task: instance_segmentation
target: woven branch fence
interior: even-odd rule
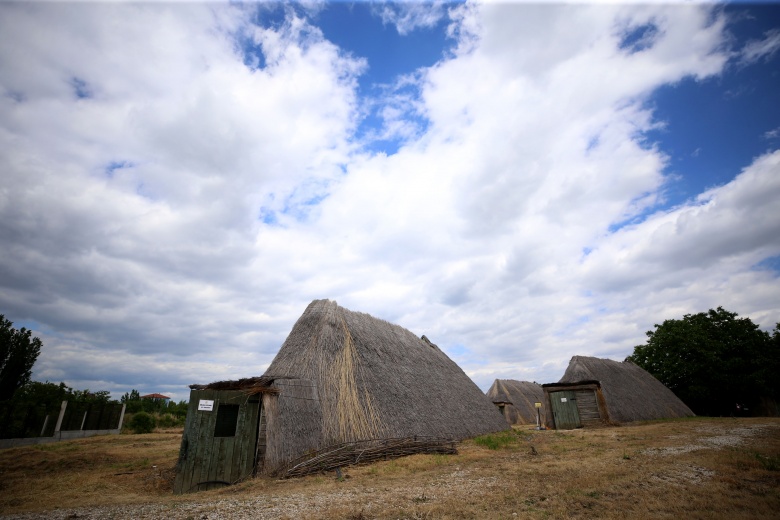
[[[306,455],[295,460],[277,473],[282,478],[289,478],[298,477],[313,473],[331,471],[345,466],[391,459],[414,454],[457,454],[456,444],[455,440],[432,437],[415,436],[403,438],[359,441],[337,444]]]

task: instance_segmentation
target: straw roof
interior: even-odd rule
[[[494,404],[506,403],[504,407],[504,415],[509,424],[536,424],[537,416],[536,402],[544,402],[544,391],[540,384],[533,382],[496,379],[486,394]]]
[[[602,392],[607,405],[610,420],[617,423],[677,417],[694,416],[693,412],[670,390],[648,372],[630,361],[618,362],[613,360],[582,356],[574,356],[559,383],[576,383],[595,380],[600,382]]]
[[[323,445],[379,438],[396,438],[419,435],[459,440],[508,428],[505,420],[490,401],[459,367],[434,344],[401,327],[363,313],[350,311],[329,300],[314,300],[297,322],[263,377],[264,379],[295,378],[312,381],[316,387],[321,408]]]

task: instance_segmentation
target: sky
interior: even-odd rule
[[[623,360],[657,323],[721,306],[771,331],[780,317],[780,3],[382,3],[374,2],[238,3],[4,2],[0,2],[0,314],[42,339],[44,346],[32,373],[34,381],[64,382],[75,389],[108,390],[115,399],[133,389],[187,400],[191,384],[261,375],[310,301],[325,298],[423,334],[445,351],[484,392],[496,378],[555,383],[574,354]]]

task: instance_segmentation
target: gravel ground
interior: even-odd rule
[[[746,438],[754,436],[766,430],[777,428],[777,425],[756,425],[752,426],[727,428],[728,427],[705,427],[697,430],[706,435],[697,439],[695,443],[671,447],[646,449],[644,453],[652,455],[666,456],[671,455],[677,455],[698,450],[707,449],[720,449],[726,447],[735,447],[741,445]]]
[[[405,504],[429,501],[481,490],[496,484],[496,479],[476,476],[469,471],[457,469],[451,473],[428,483],[423,491],[417,486],[404,486],[387,489],[366,488],[309,494],[298,493],[278,494],[266,494],[248,499],[211,499],[206,502],[172,502],[168,504],[152,504],[109,506],[57,510],[40,513],[28,513],[1,517],[10,520],[37,520],[41,519],[62,520],[70,519],[97,520],[113,519],[120,520],[148,519],[215,520],[234,519],[272,520],[287,519],[316,518],[318,512],[335,506],[350,508],[357,514],[361,512],[369,516],[373,508],[381,505],[381,509],[386,510],[389,504]]]

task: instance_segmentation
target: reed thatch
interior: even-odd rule
[[[486,394],[494,404],[503,408],[504,417],[510,425],[532,425],[537,423],[537,410],[535,403],[544,403],[544,391],[540,384],[533,382],[496,379]],[[541,417],[542,425],[545,417]]]
[[[644,420],[693,416],[694,414],[675,394],[649,373],[640,367],[629,361],[622,362],[585,356],[573,356],[565,373],[559,383],[572,385],[576,383],[598,381],[604,401],[608,409],[609,420],[614,423],[621,423]],[[543,385],[548,391],[553,385]]]
[[[274,380],[273,385],[278,394],[267,394],[263,396],[261,430],[265,430],[265,438],[260,441],[265,444],[258,452],[257,470],[262,473],[272,474],[292,460],[306,453],[312,453],[322,447],[322,411],[316,386],[311,380],[297,379],[280,379]]]
[[[455,363],[434,344],[401,327],[363,313],[350,311],[329,300],[314,300],[297,322],[263,377],[264,380],[301,379],[311,381],[316,391],[321,417],[318,449],[346,443],[376,439],[397,439],[417,436],[457,440],[506,429],[507,424],[493,404]],[[272,420],[273,409],[266,408],[268,435],[266,472],[277,470],[283,459],[291,460],[311,450],[314,433],[307,430],[302,433]],[[272,437],[285,444],[284,454],[271,456],[280,448],[272,444]],[[278,400],[285,398],[285,389],[280,389]],[[275,398],[264,395],[264,403]],[[302,413],[290,407],[291,414]],[[312,424],[306,428],[317,428]]]

